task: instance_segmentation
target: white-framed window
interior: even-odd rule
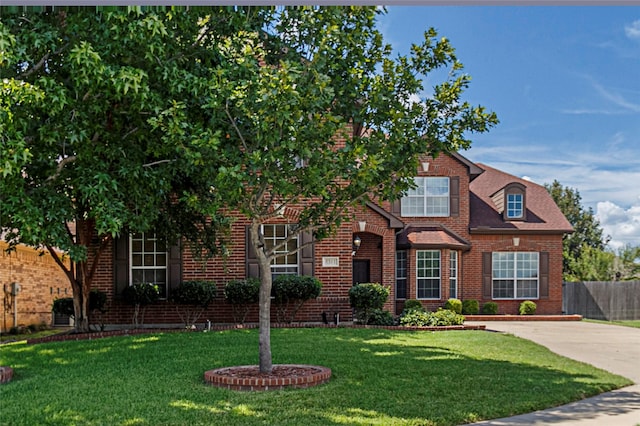
[[[408,271],[407,252],[403,250],[396,251],[396,299],[407,299],[407,287]]]
[[[284,242],[283,246],[276,250],[276,255],[271,264],[271,271],[274,278],[279,275],[288,274],[298,274],[298,269],[299,265],[298,258],[298,252],[293,253],[298,247],[298,238],[297,236],[289,240],[289,226],[285,224],[267,224],[262,226],[262,231],[267,249],[270,249],[279,245]]]
[[[410,189],[407,193],[401,200],[401,215],[408,217],[448,217],[450,214],[450,183],[448,177],[415,177],[414,181],[416,185],[415,189]]]
[[[416,293],[418,299],[441,299],[441,259],[439,250],[417,250],[416,255],[417,289]]]
[[[492,293],[493,299],[537,299],[539,296],[539,253],[535,252],[494,252],[492,255]]]
[[[507,218],[512,219],[522,218],[524,213],[524,201],[523,194],[509,193],[507,196],[507,209],[506,207],[507,214]]]
[[[168,296],[168,268],[167,270],[168,251],[165,242],[157,238],[156,233],[136,233],[130,235],[130,263],[130,278],[129,282],[132,284],[145,283],[151,283],[158,286],[160,299],[166,299]]]
[[[458,296],[458,252],[453,250],[449,252],[450,257],[449,258],[449,298],[457,298]]]

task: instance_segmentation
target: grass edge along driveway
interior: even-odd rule
[[[272,329],[273,363],[295,363],[321,365],[333,369],[330,383],[309,389],[253,393],[235,392],[208,386],[203,383],[203,372],[223,366],[256,364],[258,355],[258,330],[233,330],[209,333],[166,333],[116,337],[86,341],[71,341],[32,345],[23,343],[7,344],[0,347],[0,364],[14,367],[14,380],[0,387],[0,424],[15,425],[301,425],[456,425],[487,419],[504,417],[563,404],[631,384],[629,380],[555,354],[540,345],[509,335],[479,331],[412,332],[377,329]]]

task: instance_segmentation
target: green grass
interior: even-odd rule
[[[611,321],[599,320],[587,319],[583,319],[584,321],[596,323],[607,324],[619,325],[624,326],[636,328],[640,328],[640,320],[629,320]]]
[[[24,340],[44,337],[60,333],[62,331],[59,329],[48,329],[28,333],[18,334],[12,334],[4,332],[0,334],[0,342],[9,342],[20,341]]]
[[[89,341],[61,342],[33,345],[22,343],[5,344],[0,349],[0,365],[11,366],[15,372],[13,381],[0,386],[0,424],[15,425],[353,425],[453,425],[528,412],[569,402],[630,384],[629,380],[556,355],[545,348],[514,336],[477,331],[410,332],[375,329],[273,329],[272,334],[273,363],[300,363],[326,366],[332,369],[332,379],[326,384],[309,389],[250,393],[225,390],[205,385],[202,377],[206,370],[227,366],[257,363],[258,330],[233,330],[211,333],[173,333],[115,337]]]

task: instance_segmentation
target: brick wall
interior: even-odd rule
[[[473,247],[471,251],[462,255],[462,271],[459,291],[465,299],[477,299],[480,303],[480,308],[486,302],[492,300],[482,298],[482,253],[499,251],[508,252],[549,252],[549,296],[535,300],[537,307],[536,314],[562,314],[562,235],[523,235],[519,236],[519,245],[515,247],[513,239],[514,235],[472,235]],[[522,300],[497,300],[499,307],[499,314],[518,314],[518,309]]]
[[[21,246],[9,253],[5,251],[7,247],[6,243],[0,241],[0,281],[2,285],[2,316],[0,320],[0,330],[5,331],[14,326],[45,323],[52,324],[52,306],[54,298],[68,297],[72,295],[71,285],[62,270],[54,261],[49,254],[40,255],[39,251],[27,247]],[[10,287],[13,282],[18,282],[22,289],[16,296],[12,298]]]

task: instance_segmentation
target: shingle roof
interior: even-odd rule
[[[409,247],[426,249],[429,248],[445,248],[467,250],[471,247],[470,243],[465,240],[453,232],[441,226],[410,226],[403,230],[398,236],[397,243],[399,247]]]
[[[499,231],[503,232],[562,233],[573,232],[573,228],[555,203],[544,186],[519,178],[483,164],[476,164],[485,171],[470,183],[470,229],[472,233],[491,232]],[[527,212],[525,221],[505,221],[490,196],[514,181],[526,186],[526,206]]]

